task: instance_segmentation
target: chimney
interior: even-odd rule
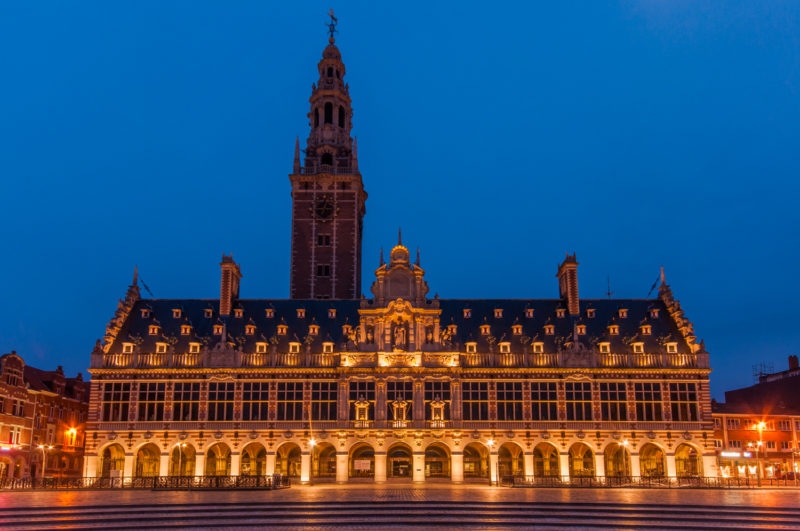
[[[800,365],[798,361],[798,356],[796,355],[790,355],[788,358],[789,366],[789,370],[795,370],[800,369]]]
[[[580,314],[579,305],[577,270],[578,263],[574,252],[572,255],[567,254],[565,259],[558,268],[557,276],[559,281],[559,287],[560,297],[566,302],[568,311],[570,315],[576,316]]]
[[[232,256],[227,256],[223,254],[221,264],[221,280],[220,303],[219,311],[221,316],[226,316],[230,315],[234,299],[238,299],[239,293],[239,285],[241,276],[240,268],[233,260]]]

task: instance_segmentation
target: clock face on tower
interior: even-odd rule
[[[317,216],[322,219],[328,219],[332,215],[333,211],[333,206],[330,200],[324,197],[317,202],[315,210]]]

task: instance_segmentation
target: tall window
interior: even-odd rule
[[[165,382],[143,382],[139,384],[138,411],[138,421],[164,421],[165,390]]]
[[[303,420],[302,410],[303,404],[303,382],[278,382],[277,387],[277,420],[282,421]]]
[[[462,382],[462,414],[464,420],[488,420],[488,412],[489,408],[488,397],[488,382]]]
[[[368,413],[368,417],[370,420],[374,420],[375,397],[375,382],[371,380],[356,380],[350,382],[349,389],[349,411],[350,419],[355,419],[355,402],[363,399],[370,402]]]
[[[198,417],[200,398],[200,382],[177,382],[173,384],[173,421],[197,421]]]
[[[496,382],[497,420],[523,420],[523,415],[522,410],[523,402],[522,382]]]
[[[623,421],[627,420],[626,385],[624,382],[600,382],[600,393],[602,420],[607,421]]]
[[[319,112],[318,108],[315,108],[314,111],[314,125],[315,127],[319,126]]]
[[[343,107],[339,105],[338,114],[338,125],[341,129],[345,127],[345,111]]]
[[[24,417],[25,415],[24,408],[25,410],[25,402],[22,400],[12,400],[12,410],[11,415],[19,417]]]
[[[565,382],[567,420],[574,420],[578,421],[587,420],[592,420],[591,382]]]
[[[208,421],[228,421],[233,420],[234,394],[235,382],[210,382],[208,385]]]
[[[246,421],[263,420],[268,420],[269,398],[269,382],[243,382],[243,414],[242,419]]]
[[[387,383],[387,419],[394,420],[413,420],[413,409],[412,405],[413,401],[413,382],[406,380],[401,381],[395,380],[389,380]],[[404,401],[408,402],[405,419],[395,419],[394,415],[392,402],[397,401]]]
[[[103,399],[103,408],[102,417],[103,421],[128,421],[131,383],[127,382],[109,382],[104,384]],[[51,404],[50,419],[54,417],[53,407]]]
[[[698,421],[698,406],[697,399],[696,384],[692,383],[669,383],[672,418],[673,421]]]
[[[661,387],[660,383],[646,382],[634,384],[637,419],[639,421],[653,421],[658,422],[662,421],[662,402]]]
[[[445,402],[444,411],[444,417],[447,421],[451,419],[450,407],[451,399],[451,387],[449,381],[424,381],[425,420],[432,420],[430,403],[438,399]]]
[[[558,400],[557,395],[557,386],[556,382],[532,382],[531,386],[532,420],[558,420],[557,407]]]
[[[323,421],[328,420],[337,420],[338,384],[335,380],[327,382],[312,382],[311,411],[311,419]]]
[[[324,124],[333,124],[333,107],[332,103],[328,102],[324,104]]]

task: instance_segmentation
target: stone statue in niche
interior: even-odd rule
[[[434,342],[433,335],[433,326],[429,325],[427,327],[426,325],[425,339],[425,343],[427,344],[431,344]]]
[[[407,343],[407,332],[404,324],[396,324],[394,328],[393,335],[393,345],[392,345],[394,349],[402,350],[406,349]]]
[[[366,343],[370,344],[374,343],[374,326],[370,325],[369,324],[366,328]]]

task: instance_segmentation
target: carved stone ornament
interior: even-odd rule
[[[647,433],[647,437],[652,440],[655,440],[656,438],[656,433],[652,431],[651,431]]]
[[[143,438],[146,440],[150,440],[153,436],[153,434],[149,431],[148,431],[143,434]]]
[[[479,439],[480,439],[480,433],[476,431],[471,434],[471,437],[476,440]]]
[[[548,432],[542,432],[541,435],[542,439],[545,440],[549,440],[551,436],[550,435]]]
[[[581,439],[581,440],[585,438],[585,433],[582,431],[580,431],[576,433],[577,438]]]
[[[562,353],[563,366],[573,368],[591,368],[596,366],[596,358],[591,350],[590,350],[579,341],[575,341],[566,349]]]
[[[685,432],[681,435],[684,439],[685,440],[690,440],[694,437],[689,432]]]
[[[222,439],[224,435],[221,431],[218,431],[213,434],[214,438],[218,440]]]
[[[108,439],[113,441],[117,439],[117,435],[115,432],[112,432],[108,435]]]
[[[186,440],[188,437],[188,433],[184,431],[179,434],[178,437],[181,440]]]
[[[515,433],[512,431],[508,431],[506,434],[506,438],[511,439],[512,439],[515,437]]]
[[[284,433],[284,437],[287,439],[291,439],[294,435],[292,431],[287,431]]]
[[[248,435],[248,437],[252,440],[254,440],[258,438],[258,433],[255,431],[251,431]]]
[[[619,440],[620,438],[620,434],[617,432],[612,432],[611,434],[611,438],[614,440]]]

